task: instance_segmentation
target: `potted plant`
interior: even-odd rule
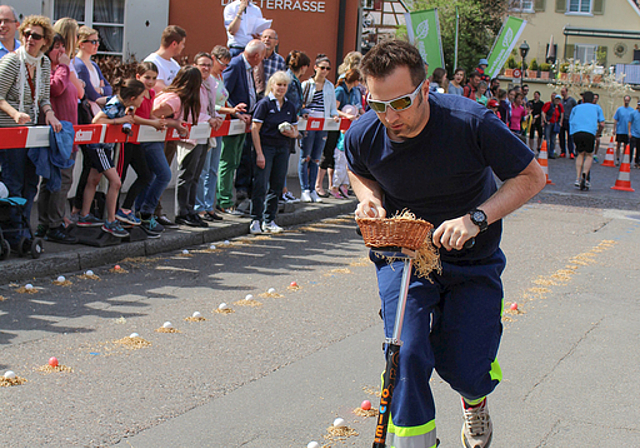
[[[504,72],[505,77],[513,77],[513,70],[518,67],[518,65],[513,55],[511,55],[506,59],[506,63],[505,74]]]
[[[529,69],[527,71],[527,77],[533,79],[539,78],[538,77],[538,73],[539,67],[536,58],[532,59],[529,65]]]
[[[562,63],[559,65],[560,79],[563,80],[567,80],[568,78],[568,73],[569,63]]]
[[[540,66],[540,72],[541,70],[540,78],[543,79],[549,79],[550,75],[550,73],[551,65],[547,63],[541,63]]]

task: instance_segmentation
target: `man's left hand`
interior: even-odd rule
[[[435,246],[439,248],[443,247],[448,251],[453,249],[458,250],[462,250],[465,244],[469,239],[473,238],[478,234],[480,230],[478,226],[472,222],[469,215],[464,216],[456,219],[445,221],[437,228],[433,234],[433,242]]]

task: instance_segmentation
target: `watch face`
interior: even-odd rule
[[[475,211],[473,214],[473,220],[477,222],[481,222],[485,220],[484,214],[480,211]]]

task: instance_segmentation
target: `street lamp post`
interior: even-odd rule
[[[525,68],[525,59],[530,49],[529,45],[524,40],[523,42],[519,48],[522,61],[521,67],[521,71],[522,69],[520,80],[521,78],[521,88],[522,88],[524,84]]]

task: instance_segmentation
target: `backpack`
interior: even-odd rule
[[[465,85],[463,91],[463,96],[470,99],[475,99],[475,92],[474,92],[469,84]],[[473,93],[473,98],[472,96]]]

